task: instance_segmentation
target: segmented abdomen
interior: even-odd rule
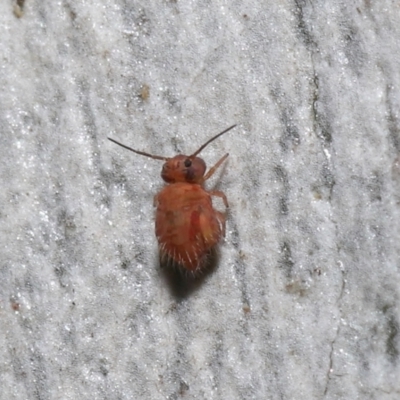
[[[188,270],[195,272],[202,266],[211,248],[218,243],[221,238],[222,232],[220,224],[216,216],[216,212],[213,208],[210,195],[199,185],[186,183],[177,183],[166,186],[156,197],[156,203],[157,207],[156,216],[156,234],[159,244],[160,251],[162,259],[170,259]]]

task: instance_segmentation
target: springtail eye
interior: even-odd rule
[[[187,158],[184,162],[185,167],[187,168],[191,166],[192,164],[192,160],[188,158],[188,160]]]

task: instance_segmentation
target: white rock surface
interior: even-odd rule
[[[304,1],[205,1],[161,0],[73,1],[26,0],[19,18],[14,14],[12,1],[0,2],[0,153],[1,190],[0,195],[0,399],[19,399],[364,399],[394,400],[400,398],[400,113],[400,8],[395,1]],[[229,150],[229,162],[206,186],[225,191],[231,205],[225,242],[221,244],[216,268],[194,283],[159,269],[153,217],[153,196],[163,185],[159,175],[162,163],[120,149],[106,139],[109,135],[135,148],[164,156],[193,151],[209,138],[235,122],[239,126],[207,147],[201,154],[210,166]]]

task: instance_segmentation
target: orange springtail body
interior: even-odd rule
[[[229,154],[225,154],[215,165],[206,172],[206,165],[203,159],[196,157],[207,145],[237,125],[233,125],[209,140],[191,155],[177,155],[171,158],[153,155],[133,149],[111,138],[109,140],[121,146],[138,154],[155,159],[165,161],[160,177],[168,184],[153,198],[156,211],[155,232],[159,246],[160,258],[162,263],[171,261],[185,270],[195,274],[203,269],[207,263],[207,258],[211,250],[225,235],[225,226],[226,218],[225,213],[215,210],[212,205],[212,196],[220,197],[227,209],[229,204],[224,193],[220,191],[206,191],[203,186],[204,182],[211,177],[226,159]]]

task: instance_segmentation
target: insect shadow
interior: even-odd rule
[[[160,254],[159,264],[161,276],[170,290],[172,295],[178,300],[183,299],[188,297],[201,288],[206,279],[215,272],[219,263],[220,254],[218,247],[214,247],[208,252],[206,261],[200,272],[193,273],[183,268],[170,259],[163,259]]]

